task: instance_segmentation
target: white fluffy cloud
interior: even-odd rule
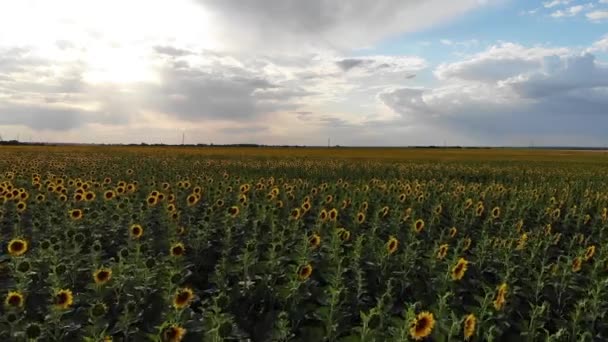
[[[513,144],[519,139],[519,145],[529,143],[529,139],[540,139],[557,134],[570,134],[568,142],[578,145],[596,143],[601,140],[601,126],[608,124],[608,66],[597,61],[592,53],[542,47],[526,47],[511,43],[504,43],[489,48],[485,51],[461,61],[438,66],[434,73],[441,82],[437,86],[428,88],[394,88],[381,93],[379,97],[386,105],[412,122],[424,122],[441,127],[446,127],[485,139]]]
[[[608,10],[598,10],[587,13],[586,16],[587,18],[592,21],[597,22],[603,21],[608,19]]]

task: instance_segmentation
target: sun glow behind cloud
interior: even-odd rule
[[[185,0],[178,0],[169,2],[132,0],[127,1],[115,0],[100,1],[62,0],[53,1],[41,0],[23,0],[2,4],[0,15],[0,46],[18,46],[30,48],[44,58],[60,62],[81,63],[85,71],[84,80],[91,83],[125,83],[141,81],[158,81],[151,55],[154,45],[165,44],[200,49],[216,49],[221,47],[214,34],[211,15],[200,6]]]

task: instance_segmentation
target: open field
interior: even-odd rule
[[[608,248],[608,154],[594,151],[494,149],[303,148],[59,147],[15,147],[0,147],[0,241],[1,341],[225,341],[404,341],[425,339],[435,341],[591,341],[608,339]]]

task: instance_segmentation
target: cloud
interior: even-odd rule
[[[436,87],[420,88],[403,87],[388,89],[378,94],[378,99],[409,122],[423,123],[470,134],[482,140],[507,141],[514,137],[534,137],[563,135],[573,139],[578,136],[578,145],[602,135],[600,126],[608,124],[608,67],[596,61],[595,56],[589,53],[577,53],[568,50],[537,47],[525,47],[510,43],[504,43],[461,61],[441,65],[434,71],[440,82]]]
[[[594,4],[589,4],[587,5],[578,5],[570,7],[564,10],[558,10],[552,13],[551,14],[552,17],[556,18],[567,17],[571,17],[575,16],[580,13],[584,10],[588,8],[592,8]]]
[[[453,63],[444,63],[439,65],[434,72],[438,79],[443,80],[455,78],[455,79],[477,81],[497,81],[521,74],[539,68],[542,64],[543,57],[549,55],[562,55],[567,53],[568,49],[537,47],[531,48],[527,48],[521,45],[513,43],[503,43],[494,46],[465,60]]]
[[[605,35],[604,37],[597,41],[593,43],[591,47],[586,51],[588,52],[607,51],[608,51],[608,35]]]
[[[338,49],[361,48],[395,34],[414,31],[429,27],[436,23],[441,23],[482,5],[487,1],[471,0],[454,1],[434,0],[423,1],[411,0],[382,0],[371,2],[364,0],[341,1],[337,0],[267,0],[262,7],[258,2],[234,0],[198,0],[198,2],[218,20],[217,26],[221,28],[225,36],[241,38],[234,42],[246,49],[252,46],[264,46],[269,48],[294,47],[301,49],[327,47]],[[238,23],[238,25],[227,25],[231,23]]]
[[[543,6],[546,8],[551,8],[562,5],[566,5],[573,1],[571,0],[553,0],[551,1],[543,2]]]
[[[589,20],[595,22],[599,22],[608,19],[608,10],[598,10],[596,11],[590,12],[586,14],[586,16]]]

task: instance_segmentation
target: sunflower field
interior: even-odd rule
[[[3,147],[0,151],[0,341],[419,341],[600,341],[608,339],[608,157],[603,153],[578,152],[418,150],[378,149],[306,149],[102,147]]]

